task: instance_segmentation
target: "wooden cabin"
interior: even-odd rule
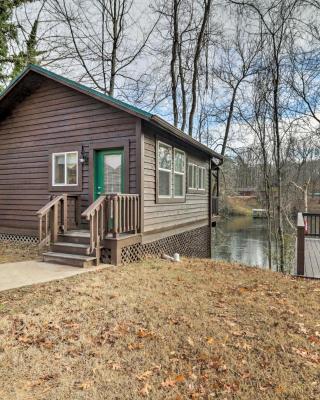
[[[58,75],[38,66],[31,65],[5,90],[0,99],[0,239],[40,242],[45,261],[81,266],[97,264],[101,261],[116,264],[138,260],[147,255],[172,254],[176,252],[186,256],[210,257],[211,245],[211,227],[217,216],[218,170],[222,160],[221,156],[176,128],[159,117]]]

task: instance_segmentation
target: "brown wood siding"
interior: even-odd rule
[[[55,148],[84,146],[85,151],[89,152],[89,143],[103,143],[110,139],[129,139],[129,193],[136,193],[136,117],[98,101],[90,97],[50,80],[45,80],[37,90],[14,108],[12,114],[0,123],[0,230],[4,227],[21,228],[28,230],[37,228],[36,211],[48,201],[50,195],[49,184],[49,157]],[[81,209],[87,208],[89,199],[89,169],[87,165],[80,165],[82,172]],[[64,191],[68,192],[67,186]]]
[[[206,168],[205,193],[197,193],[193,194],[186,192],[186,201],[181,203],[156,204],[156,134],[149,129],[145,129],[144,132],[144,232],[147,233],[163,229],[171,229],[181,224],[194,223],[203,220],[208,219],[209,211],[209,197],[208,193],[209,183],[209,160],[204,156],[202,157],[195,152],[172,140],[158,136],[158,139],[186,152],[187,164],[189,160]]]

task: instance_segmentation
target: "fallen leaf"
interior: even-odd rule
[[[148,396],[151,389],[151,385],[147,383],[144,384],[146,385],[142,386],[144,387],[140,389],[139,393],[143,396],[145,397]]]
[[[185,381],[185,377],[182,375],[177,375],[175,378],[176,383],[184,382]]]
[[[130,343],[128,346],[128,348],[130,351],[135,350],[139,350],[143,348],[144,347],[142,343]]]
[[[188,337],[187,340],[188,344],[192,347],[194,347],[194,342],[191,337]]]
[[[174,386],[178,383],[181,383],[185,381],[185,379],[184,375],[177,375],[176,377],[172,379],[170,378],[165,381],[161,383],[161,386],[165,388],[169,387],[173,387]]]
[[[209,344],[213,344],[215,341],[213,337],[207,337],[207,343]]]
[[[136,376],[139,381],[143,381],[149,378],[153,373],[152,371],[145,371],[145,372],[141,374]]]
[[[76,385],[79,389],[83,390],[87,390],[91,387],[93,386],[93,382],[91,381],[83,381],[85,382],[80,382],[76,383]]]
[[[150,331],[148,331],[148,330],[143,328],[138,331],[137,336],[140,338],[145,338],[154,336],[154,332]]]

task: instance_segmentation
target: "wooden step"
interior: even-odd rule
[[[61,242],[71,243],[82,244],[89,244],[90,242],[90,235],[89,231],[69,231],[61,235],[60,233],[58,236],[58,241]]]
[[[43,259],[45,262],[52,263],[75,266],[76,267],[88,267],[94,265],[96,261],[96,257],[86,256],[82,255],[70,254],[65,253],[53,252],[49,251],[51,252],[47,252],[43,253]]]
[[[75,243],[63,242],[57,242],[53,244],[52,249],[53,252],[62,253],[72,254],[81,255],[89,255],[90,249],[88,244]]]

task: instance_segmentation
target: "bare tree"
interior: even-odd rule
[[[284,271],[285,257],[285,248],[283,222],[283,202],[282,191],[283,187],[282,176],[282,149],[283,141],[281,128],[280,124],[284,116],[282,112],[284,108],[281,103],[283,99],[284,95],[281,89],[287,69],[286,62],[288,51],[290,47],[297,15],[299,13],[302,2],[298,0],[288,0],[284,1],[270,0],[263,2],[259,0],[245,1],[239,1],[231,0],[231,2],[239,7],[241,12],[245,12],[257,22],[256,29],[263,39],[263,58],[264,68],[268,69],[270,82],[271,94],[270,103],[272,107],[272,128],[274,144],[274,155],[277,194],[276,199],[277,236],[279,243],[279,267],[280,271]]]
[[[204,0],[204,7],[201,25],[200,31],[199,31],[197,36],[193,60],[193,71],[192,75],[191,96],[191,107],[189,117],[189,122],[188,133],[192,136],[193,131],[194,117],[196,109],[197,101],[197,85],[199,77],[199,64],[202,48],[203,50],[204,44],[205,33],[210,17],[211,8],[212,4],[212,0]]]
[[[222,38],[221,55],[217,65],[213,65],[212,74],[218,79],[220,86],[225,87],[225,92],[227,96],[227,101],[219,99],[219,101],[222,105],[217,104],[214,108],[218,107],[222,108],[222,115],[226,114],[226,119],[223,140],[222,139],[221,153],[224,157],[226,151],[235,110],[237,95],[242,84],[247,83],[248,79],[254,76],[260,69],[258,58],[261,52],[261,48],[262,44],[259,36],[248,33],[244,30],[243,24],[238,23],[231,39]],[[218,83],[214,82],[215,86]]]
[[[132,0],[94,0],[90,1],[84,0],[50,0],[51,14],[60,20],[61,24],[67,28],[68,35],[64,37],[64,44],[73,59],[77,61],[83,72],[81,79],[89,80],[94,87],[110,95],[114,95],[116,87],[120,80],[127,81],[136,80],[130,69],[142,54],[154,29],[156,21],[147,32],[139,28],[132,14]]]

